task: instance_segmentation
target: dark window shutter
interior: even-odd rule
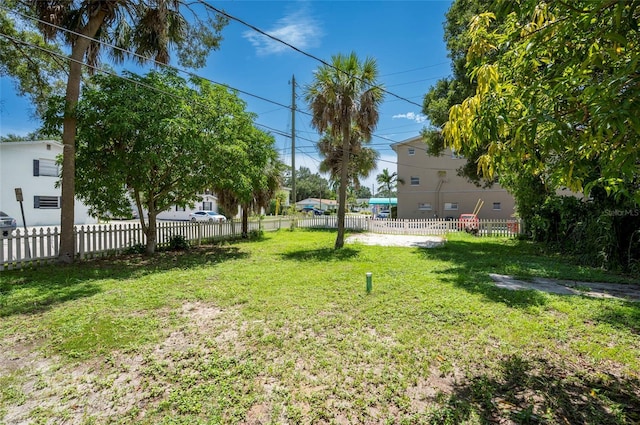
[[[35,159],[33,161],[33,176],[39,176],[39,160]]]
[[[34,196],[34,207],[35,209],[39,209],[40,207],[40,196]]]

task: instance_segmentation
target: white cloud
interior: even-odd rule
[[[270,35],[294,46],[300,49],[305,49],[317,46],[323,34],[321,29],[318,23],[304,11],[298,11],[278,20],[273,29],[264,32]],[[243,37],[249,41],[256,48],[257,56],[264,56],[272,54],[278,54],[291,49],[287,46],[255,31],[250,30],[243,33]]]
[[[422,123],[426,121],[427,117],[424,115],[420,113],[417,114],[413,112],[409,112],[405,114],[399,114],[392,116],[393,119],[400,118],[402,118],[414,121],[417,123]]]

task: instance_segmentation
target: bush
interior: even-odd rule
[[[547,244],[551,248],[573,255],[581,264],[610,269],[624,269],[633,272],[640,259],[640,211],[632,205],[617,205],[607,198],[598,198],[587,202],[573,197],[561,197],[553,195],[535,209],[527,223],[527,228],[533,240]]]
[[[143,244],[136,244],[126,248],[123,252],[126,254],[144,254],[146,251],[146,246]]]
[[[170,239],[169,244],[169,248],[170,250],[179,251],[189,250],[191,246],[190,243],[184,236],[180,235],[173,235]]]

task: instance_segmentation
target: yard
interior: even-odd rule
[[[428,248],[349,244],[339,251],[332,250],[336,232],[299,230],[267,233],[261,239],[199,247],[186,252],[161,252],[157,257],[121,256],[69,266],[51,266],[0,273],[0,423],[126,424],[269,423],[357,423],[458,424],[463,423],[628,424],[640,422],[640,303],[496,288],[488,274],[514,275],[527,281],[539,277],[629,283],[632,279],[571,265],[565,259],[540,256],[534,244],[505,238],[477,238],[464,234],[452,235],[444,247]],[[373,273],[373,292],[365,292],[365,272]]]

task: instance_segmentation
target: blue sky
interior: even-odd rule
[[[451,72],[443,37],[443,22],[451,0],[395,1],[235,1],[210,2],[232,15],[316,57],[328,62],[333,54],[356,52],[359,58],[372,57],[377,61],[380,81],[385,89],[411,102],[387,95],[380,109],[380,119],[371,144],[381,153],[378,168],[365,182],[369,188],[375,184],[375,175],[384,168],[395,171],[397,159],[390,145],[417,135],[427,123],[414,102],[420,105],[424,94],[438,79],[449,76]],[[297,85],[296,144],[296,168],[304,166],[316,171],[320,160],[313,146],[319,135],[311,126],[303,94],[306,85],[312,82],[314,72],[321,64],[317,61],[263,36],[234,20],[223,31],[224,38],[220,50],[211,53],[206,67],[195,71],[198,75],[269,100],[273,103],[243,94],[239,94],[247,103],[247,109],[257,114],[257,123],[271,127],[283,160],[290,164],[291,140],[279,133],[291,134],[291,114],[289,109],[280,105],[291,106],[291,77],[295,75]],[[25,134],[36,129],[40,123],[33,119],[32,108],[26,100],[16,97],[12,82],[3,76],[0,88],[0,134]],[[137,67],[124,65],[125,69],[141,72]]]

